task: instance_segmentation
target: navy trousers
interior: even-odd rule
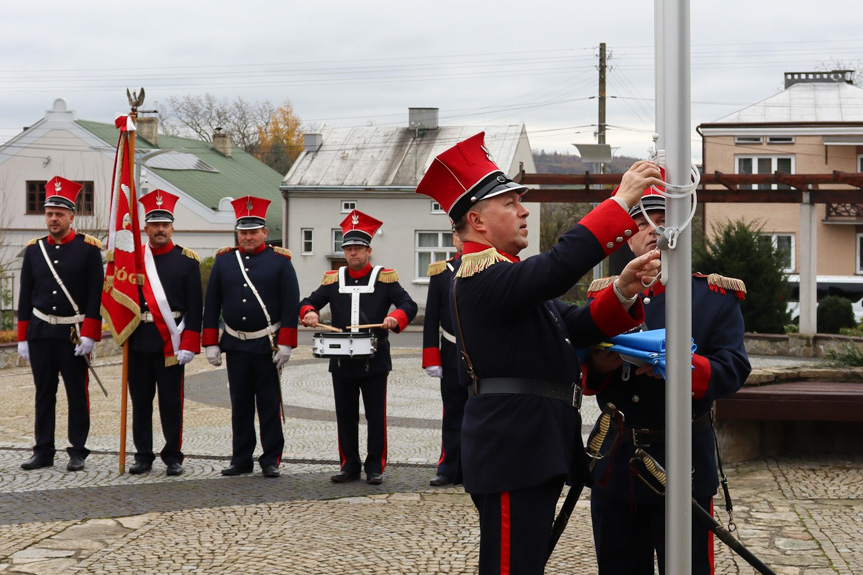
[[[166,444],[159,455],[166,465],[183,462],[182,444],[184,386],[184,366],[176,365],[166,367],[163,353],[132,352],[129,356],[129,391],[131,399],[133,415],[133,438],[136,449],[135,460],[150,464],[154,461],[152,421],[154,398],[158,390],[160,420]]]
[[[359,398],[361,393],[367,424],[367,454],[362,469],[368,474],[383,473],[386,466],[387,448],[386,409],[386,392],[388,372],[360,377],[348,377],[332,374],[338,432],[338,446],[340,458],[340,469],[350,474],[358,474],[361,469],[361,461],[359,453]]]

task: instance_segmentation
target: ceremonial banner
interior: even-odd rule
[[[107,266],[102,298],[101,312],[108,324],[117,345],[123,344],[140,322],[140,304],[138,296],[138,287],[144,281],[144,265],[138,218],[138,205],[134,174],[134,150],[135,122],[130,116],[121,116],[114,122],[120,133],[115,159],[107,247]]]

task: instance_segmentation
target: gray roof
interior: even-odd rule
[[[814,83],[798,83],[769,98],[710,123],[715,124],[794,123],[818,123],[859,122],[863,121],[863,89],[843,82],[816,82]]]
[[[413,188],[417,185],[434,157],[459,142],[481,131],[485,131],[485,143],[491,155],[504,171],[510,171],[520,139],[525,131],[523,124],[486,127],[443,127],[418,133],[408,127],[381,127],[375,126],[339,128],[327,127],[321,128],[322,144],[318,150],[303,152],[286,175],[281,186],[283,190],[295,187],[390,187]]]

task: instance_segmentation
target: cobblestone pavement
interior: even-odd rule
[[[57,455],[54,468],[25,472],[19,468],[32,447],[33,385],[28,369],[0,370],[0,565],[0,573],[69,574],[267,573],[456,574],[476,573],[478,528],[471,500],[459,487],[429,488],[438,454],[440,401],[437,385],[419,367],[419,349],[396,349],[388,389],[389,462],[383,485],[371,487],[362,482],[335,486],[328,477],[338,469],[331,384],[325,361],[313,359],[308,349],[297,349],[283,374],[286,446],[279,479],[264,479],[257,469],[253,475],[229,478],[219,475],[230,454],[230,416],[225,370],[212,368],[199,356],[187,369],[184,429],[185,474],[168,479],[159,460],[150,473],[138,477],[118,473],[120,370],[118,357],[95,362],[111,396],[106,399],[94,385],[91,396],[92,426],[88,445],[93,451],[82,473],[65,472],[65,396],[58,393]],[[856,458],[760,460],[728,468],[740,541],[781,575],[863,573],[863,456]],[[550,573],[595,574],[587,494],[579,503],[546,572]],[[716,543],[717,574],[756,572],[722,544]],[[584,420],[595,420],[597,408],[588,400]],[[127,466],[132,463],[134,450],[128,429]],[[160,447],[158,416],[154,414],[156,449]]]

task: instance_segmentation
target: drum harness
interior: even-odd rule
[[[350,325],[356,325],[360,324],[360,320],[369,323],[370,321],[360,307],[360,296],[364,293],[373,293],[377,279],[384,266],[374,266],[370,272],[368,284],[352,286],[346,285],[345,274],[346,266],[339,267],[338,292],[340,293],[349,294],[351,298],[350,321]],[[370,359],[365,359],[365,371],[370,372]],[[386,337],[386,331],[380,339],[383,341]],[[353,328],[352,332],[359,332],[359,328]],[[337,359],[337,363],[341,367],[341,359]]]

